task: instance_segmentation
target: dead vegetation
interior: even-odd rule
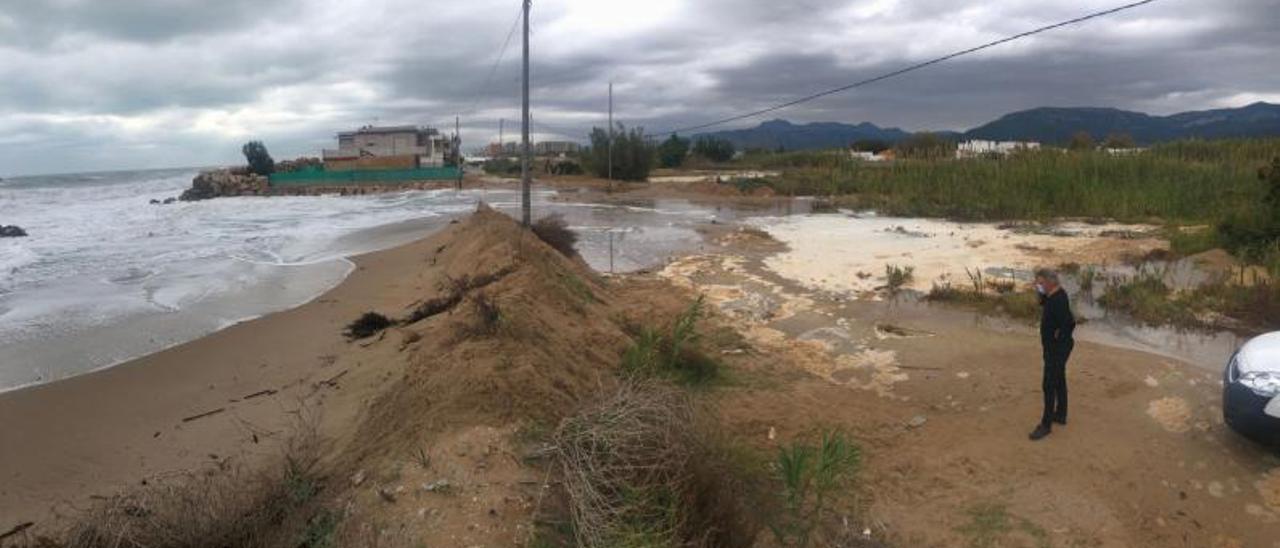
[[[577,545],[588,547],[648,546],[745,546],[757,533],[745,513],[744,484],[735,479],[735,474],[708,445],[708,435],[701,431],[690,397],[673,387],[652,381],[633,381],[622,384],[613,395],[562,422],[554,436],[554,446],[558,456]]]
[[[446,277],[445,281],[438,286],[438,296],[417,303],[410,314],[400,322],[405,325],[416,323],[425,319],[451,310],[463,301],[469,292],[486,287],[502,279],[516,270],[516,265],[508,265],[488,273],[474,276],[466,274],[456,277]]]
[[[344,336],[351,340],[363,339],[379,333],[383,330],[395,324],[392,321],[382,314],[375,312],[367,312],[350,323],[343,332]]]
[[[23,539],[16,545],[45,548],[201,548],[294,546],[312,548],[332,546],[339,515],[316,503],[327,483],[318,465],[320,455],[313,420],[299,421],[296,434],[285,444],[275,463],[255,471],[223,459],[205,469],[145,480],[140,486],[99,500],[65,529],[50,537]]]
[[[536,236],[566,257],[574,257],[578,254],[574,247],[578,237],[568,226],[562,215],[557,213],[539,219],[532,224],[531,229]]]

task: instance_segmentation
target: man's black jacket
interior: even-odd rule
[[[1042,308],[1040,331],[1044,352],[1048,354],[1056,354],[1069,351],[1073,345],[1073,331],[1075,327],[1075,320],[1070,308],[1069,297],[1064,289],[1059,289],[1049,295],[1039,297]]]

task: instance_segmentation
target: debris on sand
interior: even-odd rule
[[[1191,409],[1189,405],[1184,399],[1176,397],[1166,397],[1149,402],[1147,413],[1166,431],[1174,433],[1185,433],[1190,429]]]
[[[1255,482],[1255,487],[1261,496],[1264,502],[1269,509],[1280,512],[1280,467],[1276,467],[1267,472],[1259,481]]]
[[[874,334],[878,340],[926,337],[932,337],[934,333],[922,330],[914,329],[893,324],[882,323],[875,325]]]

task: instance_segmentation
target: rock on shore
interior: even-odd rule
[[[15,225],[0,225],[0,237],[25,237],[29,235],[22,228]]]
[[[192,187],[186,190],[178,198],[183,201],[194,201],[220,197],[250,195],[263,195],[268,193],[269,189],[268,177],[247,172],[242,168],[201,172],[193,179]]]

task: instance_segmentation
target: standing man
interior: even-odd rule
[[[1060,285],[1057,273],[1047,268],[1035,271],[1035,288],[1039,295],[1039,300],[1042,310],[1040,329],[1043,353],[1043,379],[1044,409],[1040,423],[1029,436],[1031,440],[1040,440],[1051,433],[1052,423],[1065,425],[1067,421],[1067,388],[1065,368],[1074,345],[1073,332],[1075,324],[1067,293]]]

